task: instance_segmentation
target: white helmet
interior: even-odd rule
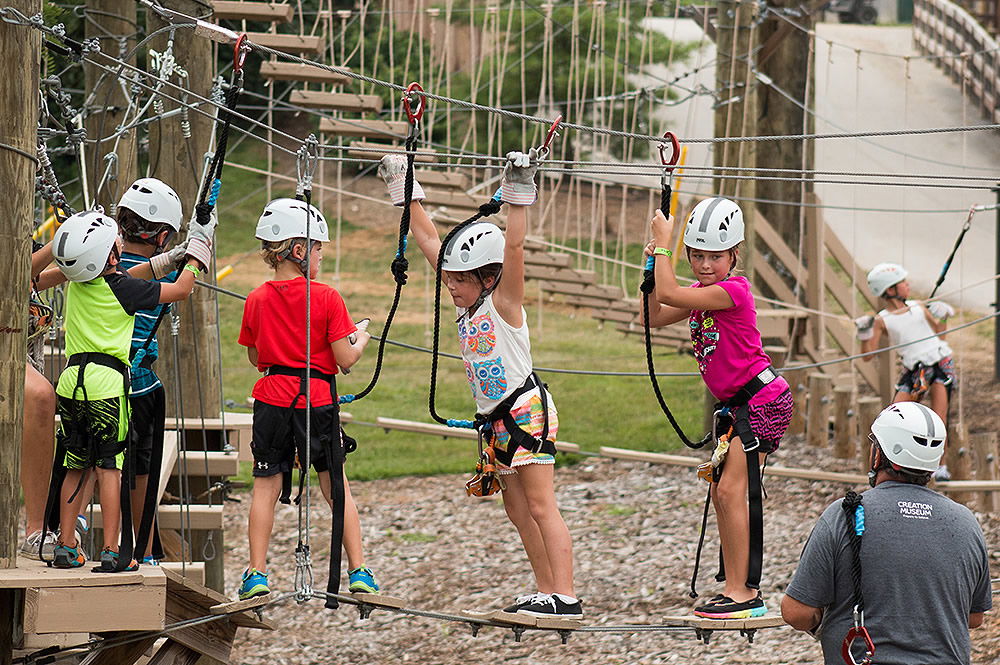
[[[871,426],[871,431],[883,452],[890,462],[903,468],[929,472],[937,470],[943,453],[946,436],[946,426],[940,417],[930,408],[917,402],[901,402],[892,404],[881,412]]]
[[[711,251],[721,251],[731,249],[744,240],[745,227],[742,210],[736,202],[722,197],[715,197],[701,201],[695,206],[688,219],[684,233],[684,245],[690,248]]]
[[[69,281],[82,282],[91,280],[100,275],[106,268],[109,256],[117,241],[119,232],[117,223],[102,213],[95,211],[87,211],[71,215],[54,234],[52,247],[56,264]]]
[[[882,297],[888,289],[903,281],[907,278],[908,273],[902,266],[892,263],[880,263],[873,268],[868,274],[867,279],[869,287],[873,294],[877,297]]]
[[[118,204],[118,208],[127,208],[143,219],[156,224],[165,224],[171,227],[174,232],[179,231],[182,220],[182,204],[178,196],[172,188],[156,178],[139,178],[124,193]]]
[[[263,241],[274,242],[297,238],[305,238],[307,234],[307,217],[309,217],[308,235],[311,241],[329,242],[328,225],[322,213],[314,206],[308,205],[303,201],[291,198],[281,198],[272,201],[266,205],[257,225],[255,237]]]
[[[442,261],[441,269],[455,272],[472,270],[492,263],[503,263],[504,257],[505,239],[503,234],[497,226],[490,222],[475,222],[464,228],[448,241]]]

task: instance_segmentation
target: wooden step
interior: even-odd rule
[[[451,190],[443,190],[425,189],[426,198],[425,199],[426,204],[466,209],[473,210],[477,210],[481,204],[486,202],[486,198],[481,200],[462,192]]]
[[[184,453],[180,453],[176,463],[172,465],[171,474],[175,476],[181,475],[186,459],[186,469],[189,476],[205,477],[206,473],[206,465],[208,470],[206,475],[214,477],[228,477],[237,475],[239,471],[239,456],[237,452],[189,450]]]
[[[423,171],[417,174],[418,181],[423,185],[434,185],[464,190],[468,189],[469,185],[469,179],[466,175],[454,172],[436,171]]]
[[[651,343],[654,344],[678,348],[683,347],[690,347],[690,339],[687,335],[674,333],[667,328],[651,330]],[[620,323],[615,326],[615,330],[628,334],[641,337],[645,335],[642,327],[637,324]]]
[[[335,85],[342,85],[347,83],[352,79],[345,75],[302,63],[273,61],[265,61],[261,63],[260,73],[263,78],[271,80],[292,81],[297,81]],[[339,68],[345,70],[349,68]]]
[[[212,5],[214,18],[221,20],[241,20],[267,22],[282,23],[290,22],[293,17],[294,5],[264,2],[213,0]]]
[[[545,251],[525,251],[525,265],[531,265],[544,266],[560,268],[572,268],[572,258],[569,254]]]
[[[182,523],[188,528],[195,530],[218,530],[223,528],[223,518],[224,506],[220,504],[212,505],[196,504],[188,506],[183,506],[178,504],[162,505],[158,507],[157,518],[159,526],[163,529],[180,530]],[[95,505],[93,509],[93,518],[90,525],[97,528],[103,528],[102,513],[100,505]],[[190,522],[187,521],[190,514]]]
[[[534,279],[543,280],[549,282],[556,281],[577,284],[597,284],[596,274],[592,271],[529,264],[525,264],[525,277],[529,279]]]
[[[383,103],[381,97],[376,95],[364,95],[352,93],[339,93],[298,90],[292,90],[288,100],[289,104],[310,108],[329,109],[359,112],[381,112]]]
[[[319,128],[321,132],[345,136],[355,136],[365,138],[390,139],[405,140],[408,130],[408,123],[404,121],[391,121],[356,119],[345,119],[321,118]],[[428,183],[421,173],[419,180],[423,183]]]
[[[398,153],[403,149],[398,146],[376,143],[356,141],[350,143],[348,151],[348,156],[354,158],[369,160],[379,160],[383,155],[391,153]],[[431,149],[420,149],[416,151],[415,162],[427,163],[431,163],[436,161],[435,151]]]
[[[616,301],[622,299],[624,294],[620,287],[591,284],[560,282],[543,283],[543,291],[568,295],[576,295],[609,301]]]
[[[322,38],[317,36],[303,36],[288,34],[277,34],[257,32],[247,32],[246,35],[251,43],[287,53],[296,54],[303,54],[307,53],[318,54],[323,48]]]

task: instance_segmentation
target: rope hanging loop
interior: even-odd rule
[[[408,136],[408,141],[415,140],[417,134],[419,130],[419,125],[426,108],[426,97],[422,94],[424,90],[420,84],[416,82],[412,82],[406,89],[402,97],[403,106],[410,126]]]
[[[563,121],[563,117],[560,113],[551,124],[546,136],[545,140],[542,145],[538,148],[538,154],[540,160],[544,158],[550,153],[550,145],[554,137],[558,135],[558,130]]]

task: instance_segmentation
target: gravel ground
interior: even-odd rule
[[[392,663],[541,662],[554,664],[601,663],[804,663],[821,661],[818,643],[786,627],[760,631],[752,645],[736,633],[716,633],[707,647],[690,632],[577,633],[563,646],[555,632],[530,632],[517,644],[509,630],[485,627],[475,639],[466,625],[378,612],[362,622],[352,606],[328,612],[319,600],[300,605],[290,601],[266,610],[278,628],[275,632],[241,631],[233,663],[274,665],[316,663]],[[559,502],[574,539],[577,587],[590,624],[658,623],[664,615],[688,613],[692,602],[686,597],[706,486],[689,469],[592,458],[573,467],[557,470]],[[405,598],[408,607],[457,613],[464,609],[494,609],[531,588],[531,577],[514,532],[497,501],[465,498],[459,475],[351,483],[361,511],[368,564],[376,570],[385,593]],[[827,504],[843,496],[844,486],[771,477],[767,480],[764,594],[774,614],[810,528]],[[278,592],[292,589],[294,568],[293,550],[297,537],[295,508],[280,506],[272,545],[272,585]],[[772,464],[852,471],[858,464],[833,460],[796,440],[785,442]],[[248,500],[227,511],[228,579],[237,580],[242,564]],[[316,586],[323,589],[329,525],[328,510],[314,505],[312,515]],[[995,662],[1000,655],[1000,631],[990,617],[985,627],[973,632],[973,662]],[[710,535],[699,586],[703,595],[715,593],[714,568],[716,541]],[[1000,518],[979,514],[996,567],[1000,537]]]

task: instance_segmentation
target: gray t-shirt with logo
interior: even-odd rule
[[[865,625],[875,644],[875,663],[913,665],[937,663],[970,663],[969,614],[988,611],[992,606],[987,550],[981,528],[970,510],[925,487],[888,481],[862,494],[866,525],[861,548],[862,587],[865,609]],[[824,608],[821,640],[826,665],[842,665],[841,644],[853,622],[854,593],[851,575],[852,561],[846,518],[840,500],[825,509],[803,549],[800,563],[785,593],[808,606]],[[863,656],[863,640],[853,642],[856,660]]]

